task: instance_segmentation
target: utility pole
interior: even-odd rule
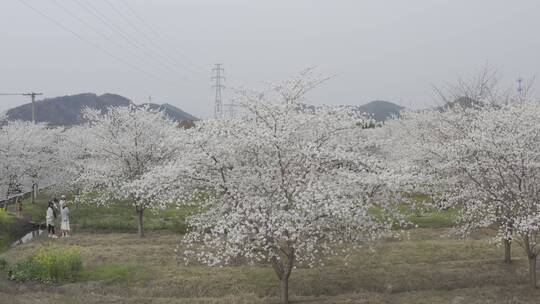
[[[35,124],[36,122],[36,110],[35,97],[43,95],[44,94],[40,93],[31,92],[29,93],[21,94],[24,96],[30,96],[31,98],[32,118],[32,123]],[[32,185],[32,188],[31,203],[35,205],[35,200],[37,195],[38,189],[38,185],[34,178]]]
[[[35,124],[36,122],[36,110],[35,97],[37,96],[44,95],[41,93],[31,92],[29,93],[0,93],[0,95],[5,96],[15,96],[13,95],[22,96],[30,96],[31,98],[32,123]],[[33,205],[35,203],[35,199],[37,195],[38,188],[38,184],[34,180],[32,183],[31,201]]]
[[[215,90],[215,105],[214,114],[215,118],[219,118],[222,117],[223,112],[222,95],[222,89],[226,87],[222,84],[222,80],[225,80],[225,77],[223,76],[224,70],[221,63],[218,63],[214,65],[216,66],[211,70],[215,71],[215,75],[211,79],[216,82],[211,86],[216,89]]]
[[[517,90],[520,96],[521,95],[523,91],[522,82],[523,84],[523,80],[520,76],[516,81],[518,84]]]
[[[526,90],[523,86],[523,78],[519,77],[518,78],[516,81],[517,83],[517,90],[518,96],[517,96],[520,101],[523,101],[524,97],[524,92],[526,95]]]
[[[36,114],[35,97],[37,96],[44,95],[41,93],[29,92],[31,93],[0,93],[0,96],[31,96],[31,103],[32,117],[32,121],[35,125],[36,119]]]
[[[36,121],[36,114],[35,97],[38,96],[43,95],[42,93],[38,93],[33,92],[29,93],[21,94],[24,96],[31,96],[32,106],[32,121],[35,125]]]

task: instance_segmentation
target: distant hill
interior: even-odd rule
[[[156,110],[165,112],[170,118],[176,121],[196,121],[199,119],[194,116],[172,105],[166,103],[162,104],[147,103],[140,105],[143,106],[147,106],[152,110]]]
[[[82,123],[81,110],[86,107],[94,108],[102,111],[106,111],[110,107],[135,105],[132,101],[122,96],[114,94],[108,94],[98,95],[91,93],[84,93],[75,95],[65,96],[41,100],[36,102],[36,122],[47,122],[52,125],[74,125]],[[177,121],[194,121],[198,119],[178,108],[168,104],[159,105],[157,104],[147,104],[149,108],[162,110],[173,119]],[[31,104],[29,103],[11,109],[6,112],[8,119],[13,120],[21,120],[30,121],[32,113]]]
[[[380,122],[384,121],[394,115],[399,115],[400,111],[404,109],[404,107],[398,105],[391,102],[386,101],[376,100],[377,101],[372,101],[368,103],[357,107],[358,111],[364,112],[370,115],[375,121]]]

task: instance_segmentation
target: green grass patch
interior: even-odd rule
[[[398,230],[416,228],[450,228],[455,226],[458,210],[455,208],[451,208],[444,210],[439,209],[426,202],[430,202],[430,198],[428,195],[421,193],[411,193],[405,194],[405,198],[403,201],[394,203],[394,207],[404,218],[406,225],[399,224],[390,212],[388,212],[379,206],[374,206],[369,210],[369,214],[382,221],[393,222],[393,229]]]
[[[2,227],[6,227],[11,223],[11,219],[7,213],[4,209],[0,209],[0,228]]]
[[[82,260],[79,248],[74,246],[66,247],[47,246],[38,249],[36,253],[21,261],[9,268],[9,278],[13,280],[22,282],[27,281],[36,281],[44,283],[54,283],[68,281],[72,281],[76,279],[82,269]]]
[[[455,226],[455,217],[456,213],[455,209],[449,209],[444,211],[434,210],[425,211],[418,214],[410,214],[407,216],[409,221],[410,221],[418,227],[421,228],[447,228]]]
[[[77,228],[84,231],[111,232],[130,232],[137,231],[137,215],[134,207],[128,202],[120,201],[112,203],[108,206],[98,207],[92,204],[74,204],[70,207],[72,224]],[[159,230],[167,230],[179,233],[185,233],[187,229],[186,218],[192,211],[192,208],[170,208],[155,212],[147,209],[144,214],[144,227],[146,231]]]
[[[45,221],[45,216],[47,204],[53,197],[48,194],[47,192],[42,190],[39,195],[35,199],[35,201],[32,205],[31,198],[23,199],[23,209],[22,213],[25,220],[31,221],[39,223],[40,222]],[[8,210],[13,214],[17,213],[16,212],[16,206],[17,205],[13,204],[8,206]]]
[[[436,208],[428,206],[422,205],[414,206],[410,204],[400,204],[397,209],[404,215],[406,219],[414,225],[414,227],[423,228],[450,228],[455,226],[456,220],[457,210],[454,208],[450,208],[446,210],[440,210]]]
[[[406,222],[410,223],[410,225],[402,226],[399,223],[395,222],[393,227],[395,230],[417,228],[450,228],[455,226],[455,222],[457,211],[456,209],[452,208],[445,210],[439,210],[435,208],[426,206],[418,207],[414,207],[413,205],[404,203],[397,206],[397,210],[403,215]],[[380,220],[392,221],[391,215],[387,214],[382,208],[375,207],[369,210],[370,214]]]
[[[148,272],[146,268],[140,265],[133,264],[119,263],[112,263],[98,266],[94,269],[85,271],[82,278],[89,281],[103,281],[107,283],[130,283],[142,281],[146,280],[148,277]]]
[[[12,220],[4,209],[0,209],[0,253],[8,248],[11,241],[11,237],[9,233],[10,229],[10,225],[11,225],[13,221]]]
[[[4,257],[0,257],[0,272],[4,272],[8,270],[8,266],[9,266],[8,262],[6,261]]]
[[[44,283],[57,283],[76,280],[80,274],[82,267],[82,259],[80,249],[75,246],[64,247],[46,246],[38,249],[36,253],[32,255],[12,266],[8,266],[8,275],[9,279],[20,282],[33,281]]]
[[[73,203],[69,205],[71,214],[70,217],[73,232],[79,231],[92,232],[133,232],[137,231],[137,215],[135,211],[135,207],[128,201],[115,201],[105,206],[100,206],[90,203]],[[172,207],[154,212],[148,209],[144,213],[144,228],[146,231],[159,230],[166,230],[184,234],[187,230],[186,217],[190,215],[195,209],[192,207]],[[24,206],[23,213],[24,217],[35,222],[44,222],[46,213],[47,203],[54,198],[45,191],[41,191],[33,205],[28,199],[23,202]],[[57,218],[57,225],[59,225],[59,218]],[[68,202],[71,198],[68,194]]]

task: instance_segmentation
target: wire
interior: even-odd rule
[[[138,56],[138,53],[134,52],[132,48],[127,48],[122,44],[115,40],[104,34],[91,24],[87,22],[83,19],[77,15],[75,14],[64,6],[60,4],[61,3],[57,0],[52,0],[53,2],[65,12],[77,20],[84,25],[89,28],[95,33],[102,37],[111,43],[121,48],[129,50],[134,55]],[[144,61],[145,59],[147,63],[153,64],[154,63],[147,58],[145,57],[138,57],[140,58],[144,58]],[[169,72],[172,70],[168,69],[165,71]]]
[[[202,77],[207,77],[206,73],[208,72],[203,68],[194,63],[190,60],[183,54],[179,52],[175,49],[192,67],[190,67],[177,61],[176,59],[169,55],[167,51],[158,44],[156,42],[155,46],[160,49],[165,56],[169,58],[177,64],[182,66],[190,70],[195,73],[199,73]],[[125,7],[127,7],[131,14],[145,26],[151,32],[159,39],[161,36],[157,30],[156,30],[141,17],[137,13],[126,0],[121,0]],[[139,33],[149,41],[154,43],[154,41],[134,24],[119,10],[108,0],[106,0],[111,7],[128,23]]]
[[[45,18],[59,27],[66,31],[70,33],[82,41],[90,45],[109,56],[114,59],[126,65],[135,70],[144,74],[148,77],[157,79],[161,81],[165,81],[171,84],[175,84],[166,78],[160,79],[162,78],[153,74],[143,70],[136,66],[126,61],[103,48],[99,45],[87,39],[81,35],[65,26],[64,25],[48,15],[40,11],[34,7],[23,0],[18,0],[23,4],[29,8],[36,13]]]
[[[136,33],[143,37],[147,40],[153,45],[153,41],[142,31],[141,32],[137,26],[136,26],[122,13],[110,2],[110,1],[106,0],[105,1],[117,15],[119,15],[126,23],[127,24],[134,29]],[[165,57],[169,60],[171,60],[174,62],[174,58],[168,57],[165,53]],[[154,45],[155,47],[159,49],[158,45]],[[164,52],[163,54],[158,55],[163,56]]]
[[[154,28],[151,24],[145,21],[145,19],[140,16],[136,11],[129,3],[127,0],[122,0],[122,2],[128,9],[131,13],[136,18],[141,21],[141,23],[145,25],[147,29],[155,34],[159,39],[164,40],[159,31]],[[201,66],[190,60],[187,60],[189,58],[175,47],[172,48],[178,53],[194,66],[196,68],[203,72],[206,76],[207,68]],[[203,51],[205,50],[199,49],[199,51]]]
[[[94,16],[102,23],[110,29],[114,31],[132,46],[142,52],[147,56],[155,61],[155,62],[171,72],[176,72],[170,66],[170,64],[164,62],[159,58],[155,57],[149,49],[143,44],[129,35],[125,32],[118,26],[113,23],[107,16],[102,13],[94,6],[90,2],[75,0],[76,3],[85,10]],[[192,81],[192,80],[183,75],[183,80],[188,81]]]

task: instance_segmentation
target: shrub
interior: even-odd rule
[[[4,209],[0,209],[0,227],[7,227],[10,223],[10,219],[7,213]]]
[[[9,246],[9,236],[1,236],[0,234],[0,253],[7,249]],[[1,226],[0,228],[1,230]]]
[[[66,281],[72,281],[76,279],[82,270],[82,260],[79,248],[74,246],[68,247],[41,247],[35,254],[16,264],[9,271],[9,279],[21,282],[28,281],[36,281],[44,283],[56,283]]]
[[[9,245],[10,239],[9,227],[11,223],[11,219],[7,213],[4,209],[0,209],[0,252],[4,251]]]
[[[0,272],[3,272],[7,270],[8,268],[8,264],[4,257],[0,257]]]

